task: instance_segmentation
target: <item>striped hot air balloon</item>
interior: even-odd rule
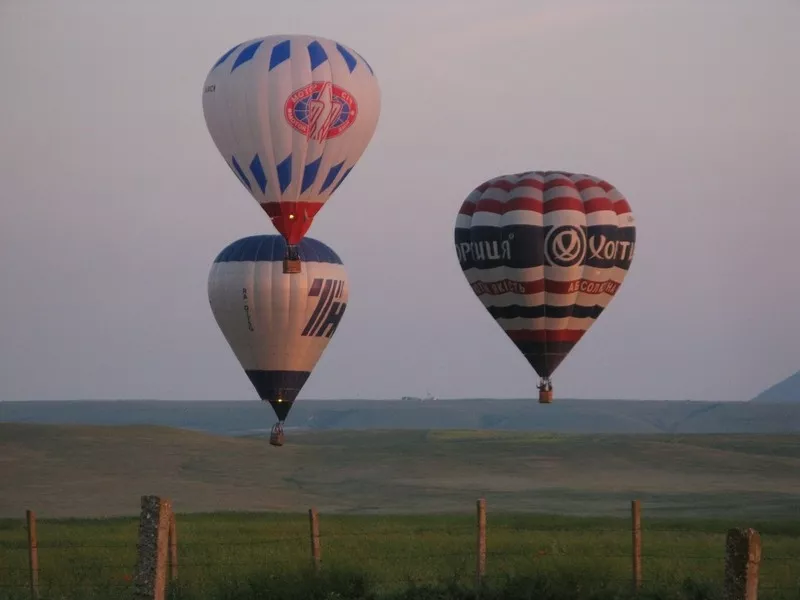
[[[325,244],[308,236],[298,243],[298,253],[306,267],[300,275],[290,275],[283,272],[282,261],[286,247],[284,237],[277,235],[256,235],[237,240],[222,250],[213,262],[208,279],[208,296],[213,315],[224,336],[261,399],[271,405],[278,419],[271,440],[274,446],[283,443],[282,426],[298,395],[334,334],[345,311],[348,300],[348,284],[346,272],[339,256]]]
[[[595,176],[559,171],[531,171],[496,177],[480,185],[467,196],[458,213],[454,233],[455,247],[462,271],[476,296],[526,358],[541,379],[539,401],[545,403],[552,401],[552,374],[600,315],[617,292],[633,260],[636,231],[634,218],[628,201],[614,186]]]
[[[315,216],[351,171],[369,144],[376,129],[380,111],[380,90],[373,69],[356,51],[333,40],[311,35],[272,35],[243,42],[223,54],[210,69],[205,82],[202,99],[204,118],[213,142],[237,178],[259,204],[288,243],[287,256],[296,261],[296,246],[309,229]],[[300,265],[293,264],[292,273]]]

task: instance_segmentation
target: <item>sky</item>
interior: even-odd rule
[[[800,214],[796,183],[800,174],[800,3],[795,0],[493,0],[413,0],[378,2],[367,0],[202,1],[1,0],[0,5],[0,190],[0,400],[96,398],[243,399],[258,398],[211,315],[207,294],[208,270],[218,251],[239,237],[276,231],[218,153],[206,129],[200,96],[207,71],[221,54],[240,41],[277,33],[306,33],[332,38],[357,50],[375,70],[381,90],[381,115],[374,138],[352,173],[318,215],[308,234],[334,247],[349,271],[350,297],[347,313],[299,398],[380,398],[431,394],[441,397],[534,397],[538,377],[473,294],[460,270],[452,239],[456,214],[465,196],[480,183],[497,175],[537,169],[558,169],[595,174],[613,183],[628,198],[637,221],[637,252],[628,276],[613,301],[553,376],[556,397],[742,401],[800,369],[800,274],[796,244]]]

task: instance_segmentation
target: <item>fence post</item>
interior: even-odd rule
[[[486,500],[483,498],[477,500],[477,550],[476,579],[476,586],[481,587],[485,574],[486,552]]]
[[[31,596],[33,600],[39,600],[39,590],[38,577],[39,573],[38,550],[38,542],[36,526],[36,516],[34,511],[30,510],[26,510],[26,514],[28,541],[28,549],[30,573],[30,586]]]
[[[170,501],[156,496],[142,496],[139,529],[139,538],[137,546],[137,563],[134,581],[134,597],[138,600],[164,600],[166,589],[166,571],[168,552],[171,506]]]
[[[631,501],[632,529],[632,564],[633,586],[635,591],[639,591],[642,583],[642,549],[641,526],[641,505],[640,500],[636,499]]]
[[[761,542],[759,533],[751,528],[746,529],[730,529],[727,534],[726,543],[725,572],[725,578],[723,596],[724,600],[757,600],[761,554]]]
[[[178,574],[177,536],[176,527],[176,518],[174,513],[171,509],[170,513],[169,528],[169,553],[170,575],[171,580],[177,580]]]
[[[310,533],[311,551],[312,561],[315,571],[319,571],[320,567],[320,553],[319,524],[317,511],[314,507],[309,510]]]

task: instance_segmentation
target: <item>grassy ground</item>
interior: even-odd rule
[[[539,600],[626,600],[631,592],[630,499],[643,500],[645,598],[685,600],[720,599],[725,532],[731,527],[754,527],[761,531],[764,551],[761,599],[800,600],[800,436],[712,435],[567,435],[492,431],[334,431],[292,435],[283,449],[271,448],[264,439],[225,437],[157,427],[100,427],[0,424],[0,518],[0,556],[0,598],[28,599],[25,508],[38,512],[42,599],[130,598],[135,559],[139,498],[143,493],[170,496],[178,513],[179,585],[171,594],[174,600],[248,600],[258,598],[471,598],[475,564],[475,498],[488,499],[488,585],[480,598],[535,598]],[[310,561],[306,509],[312,505],[320,511],[323,567],[319,578],[307,572]],[[105,517],[92,520],[65,520],[61,517]],[[204,513],[219,510],[252,512]]]
[[[272,448],[261,438],[235,438],[150,426],[103,427],[0,424],[0,517],[19,517],[30,507],[43,517],[63,517],[136,515],[140,494],[156,493],[172,498],[177,511],[188,512],[224,510],[293,511],[315,505],[321,512],[364,514],[469,512],[477,497],[485,496],[493,510],[588,515],[625,516],[630,498],[642,498],[651,517],[800,518],[800,436],[732,435],[560,435],[541,433],[485,431],[341,431],[289,435],[286,447]]]
[[[342,597],[366,597],[369,593],[397,596],[412,585],[457,586],[470,590],[475,572],[475,521],[467,515],[354,516],[321,514],[320,519],[323,572],[329,578],[320,585],[329,592],[338,589]],[[518,515],[489,515],[487,521],[487,580],[490,587],[521,585],[523,576],[535,577],[528,585],[548,585],[554,597],[596,597],[598,593],[627,594],[631,587],[631,535],[628,519]],[[257,598],[258,589],[294,590],[310,598],[313,578],[304,572],[311,561],[307,515],[230,513],[178,515],[179,578],[182,598]],[[129,598],[136,557],[137,520],[129,519],[42,521],[38,523],[40,583],[44,598]],[[644,592],[657,597],[717,597],[723,576],[725,532],[731,523],[705,520],[643,521]],[[800,521],[749,522],[762,533],[761,598],[800,599]],[[22,519],[0,521],[1,598],[27,598],[28,571],[24,523]],[[547,597],[546,590],[539,589],[536,597]]]

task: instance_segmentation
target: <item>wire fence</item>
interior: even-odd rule
[[[721,587],[731,558],[726,553],[730,532],[714,523],[649,524],[641,518],[641,506],[634,500],[631,520],[565,518],[530,515],[486,514],[485,503],[479,501],[476,515],[414,515],[394,516],[318,515],[312,508],[308,515],[240,514],[174,515],[169,509],[160,519],[169,518],[170,530],[159,542],[165,563],[160,577],[194,590],[207,590],[255,577],[278,580],[292,576],[307,577],[310,571],[363,574],[379,592],[415,585],[456,583],[463,586],[498,583],[514,577],[532,576],[554,581],[589,580],[638,592],[685,585],[688,579],[700,585]],[[45,600],[49,598],[143,597],[144,512],[141,519],[75,520],[38,520],[30,510],[26,519],[0,521],[0,598]],[[757,588],[763,598],[800,598],[800,527],[775,526],[758,531]]]

